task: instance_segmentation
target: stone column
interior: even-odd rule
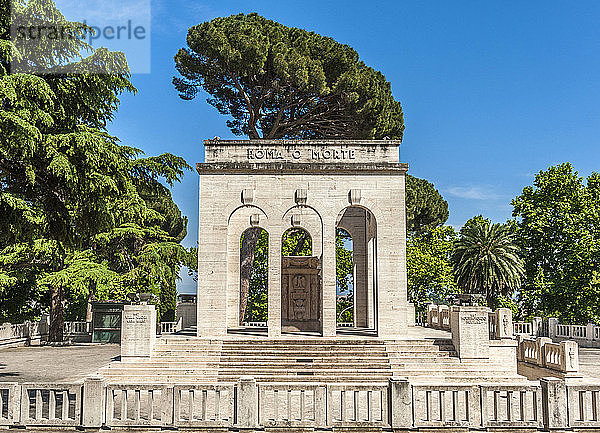
[[[565,381],[554,377],[545,377],[540,380],[542,391],[542,401],[544,424],[545,430],[564,429],[568,427],[567,412],[567,393]]]
[[[335,232],[335,221],[332,225],[328,220],[324,225],[323,236],[322,280],[322,335],[331,337],[336,335],[336,277]]]
[[[151,355],[153,350],[156,337],[156,311],[154,305],[143,304],[141,305],[125,305],[122,317],[121,340],[121,361],[132,361],[148,359]]]
[[[458,354],[461,359],[489,359],[489,334],[488,315],[490,310],[488,308],[476,306],[452,306],[450,323],[453,343]]]
[[[268,333],[268,337],[277,337],[281,336],[281,299],[282,295],[281,282],[281,241],[282,235],[280,227],[273,227],[272,232],[269,233],[268,269],[268,316],[267,321]]]

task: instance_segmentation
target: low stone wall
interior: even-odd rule
[[[48,316],[44,316],[39,322],[33,322],[27,321],[21,324],[15,324],[5,323],[0,326],[0,347],[6,347],[24,345],[44,340],[48,332],[49,326]]]
[[[492,430],[500,428],[526,429],[530,430],[600,428],[597,414],[600,385],[567,385],[561,379],[549,378],[517,385],[504,384],[414,384],[404,379],[392,378],[389,383],[371,384],[345,384],[299,383],[294,384],[258,383],[246,376],[236,383],[174,385],[106,384],[102,377],[90,377],[82,383],[66,384],[30,384],[0,383],[0,425],[16,427],[50,427],[199,429],[216,428],[228,430],[273,428],[282,429],[312,428],[319,429],[348,428],[407,429],[445,429]]]

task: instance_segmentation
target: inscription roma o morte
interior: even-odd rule
[[[275,148],[251,148],[247,150],[247,160],[278,160],[282,161],[307,159],[318,160],[354,160],[356,157],[355,149],[334,148],[314,149],[294,149],[289,151]]]

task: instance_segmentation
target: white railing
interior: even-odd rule
[[[252,321],[248,322],[243,322],[243,326],[253,328],[263,327],[267,327],[267,322],[263,321]]]
[[[13,426],[30,427],[99,428],[149,429],[218,429],[223,432],[244,429],[290,431],[301,429],[329,430],[338,428],[400,430],[433,429],[441,428],[467,430],[504,429],[520,429],[539,430],[544,428],[544,418],[563,430],[600,427],[600,384],[565,384],[561,379],[546,378],[538,382],[526,382],[517,385],[503,384],[478,385],[474,384],[412,384],[406,379],[392,379],[389,383],[373,384],[299,383],[292,384],[257,383],[250,377],[235,383],[174,385],[143,384],[106,384],[101,377],[84,379],[83,384],[0,384],[0,422],[5,428]],[[542,399],[542,387],[553,390],[546,399]]]
[[[600,326],[593,324],[582,325],[560,324],[556,318],[550,318],[548,321],[548,336],[556,340],[572,339],[578,342],[580,346],[587,347],[600,347]]]
[[[182,330],[183,329],[182,324],[183,322],[181,317],[177,322],[160,322],[160,334],[162,335],[173,334]]]
[[[476,412],[471,409],[479,405],[479,386],[462,385],[456,385],[449,386],[439,385],[413,385],[413,397],[414,427],[434,428],[448,426],[457,427],[475,427],[479,426],[480,418]]]
[[[72,321],[68,322],[64,322],[63,327],[63,332],[65,336],[74,335],[78,334],[81,335],[87,335],[91,334],[91,322],[79,321]]]
[[[370,425],[371,426],[388,426],[388,385],[327,385],[327,426],[348,426],[346,427]]]
[[[542,396],[541,387],[539,384],[521,385],[516,386],[504,385],[481,386],[482,415],[483,425],[484,428],[504,427],[510,426],[514,428],[543,428]]]
[[[600,427],[600,385],[567,385],[568,415],[568,425],[572,427]]]
[[[530,336],[534,334],[533,331],[533,324],[530,322],[513,322],[514,334],[517,335],[528,335]]]
[[[259,424],[268,427],[283,427],[287,426],[299,428],[306,427],[324,427],[326,423],[325,416],[326,387],[314,384],[259,384],[259,391]]]
[[[178,427],[229,427],[233,426],[234,420],[234,385],[230,384],[219,385],[201,384],[196,385],[179,385],[175,386],[173,391],[174,399],[174,425]]]
[[[45,425],[68,426],[79,426],[81,422],[81,413],[82,385],[44,384],[23,384],[21,387],[21,393],[20,422],[24,425]]]
[[[335,325],[339,328],[352,328],[354,327],[354,323],[352,322],[339,322]]]
[[[163,385],[141,385],[108,385],[106,391],[106,426],[113,427],[154,426],[158,427],[162,426],[171,425],[172,421],[173,389]]]

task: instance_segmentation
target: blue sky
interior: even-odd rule
[[[202,139],[215,137],[234,138],[225,125],[225,119],[201,97],[191,102],[180,100],[170,81],[175,74],[173,56],[179,48],[184,46],[188,27],[213,18],[243,12],[255,12],[286,25],[304,28],[328,36],[355,48],[367,64],[381,71],[392,84],[393,94],[403,105],[406,129],[400,159],[410,164],[410,173],[433,182],[450,205],[449,224],[459,227],[470,217],[480,213],[498,222],[511,217],[510,201],[532,182],[534,174],[554,164],[570,161],[583,176],[599,170],[600,156],[600,1],[377,1],[367,2],[307,0],[302,2],[244,1],[152,0],[151,51],[151,74],[134,74],[133,81],[140,93],[122,96],[121,107],[109,130],[126,144],[138,146],[149,154],[169,152],[181,155],[192,165],[203,160]],[[173,192],[175,200],[190,220],[186,245],[194,245],[197,237],[197,174],[190,171]]]

